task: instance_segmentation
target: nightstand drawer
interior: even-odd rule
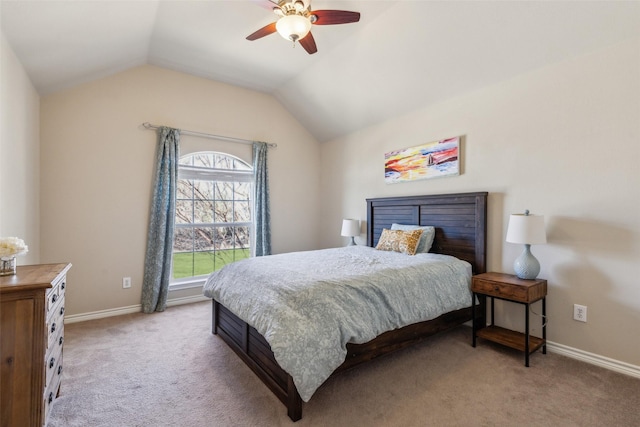
[[[547,284],[546,280],[540,279],[527,280],[518,278],[512,275],[500,273],[485,273],[473,276],[471,290],[477,293],[522,303],[532,303],[545,297],[547,293]]]
[[[528,295],[528,289],[523,287],[518,287],[508,284],[500,283],[478,279],[474,279],[472,285],[472,291],[474,292],[505,299],[521,301],[527,301]]]

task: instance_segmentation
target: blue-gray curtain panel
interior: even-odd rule
[[[268,164],[267,160],[268,144],[261,142],[253,142],[253,164],[255,181],[254,186],[255,226],[255,256],[263,256],[271,254],[271,241],[270,218],[268,175]]]
[[[166,127],[159,127],[158,132],[158,144],[156,154],[156,160],[154,182],[145,259],[141,304],[144,313],[151,313],[155,311],[164,311],[166,304],[170,279],[176,205],[176,191],[178,174],[180,130]]]

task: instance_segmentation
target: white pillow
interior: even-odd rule
[[[435,235],[435,227],[431,226],[427,226],[409,225],[393,223],[390,230],[402,230],[406,231],[411,230],[422,229],[423,231],[417,248],[415,253],[427,253],[430,251]]]

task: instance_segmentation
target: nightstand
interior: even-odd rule
[[[529,367],[529,355],[542,347],[542,353],[546,355],[546,305],[547,281],[542,279],[525,280],[509,274],[490,272],[473,276],[471,288],[474,300],[477,296],[481,304],[486,304],[486,297],[491,297],[491,325],[479,325],[475,315],[475,304],[472,305],[473,331],[472,346],[475,347],[477,337],[501,344],[525,353],[525,366]],[[494,308],[494,302],[495,298],[525,305],[525,334],[504,328],[495,325]],[[529,306],[538,300],[542,300],[542,338],[531,336],[529,332]]]

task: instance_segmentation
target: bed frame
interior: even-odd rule
[[[367,199],[367,245],[372,247],[376,245],[383,228],[390,228],[392,223],[432,225],[437,229],[431,252],[456,256],[471,263],[474,274],[486,272],[486,228],[487,192],[468,193]],[[302,401],[290,376],[277,363],[268,343],[254,328],[246,324],[220,303],[213,299],[212,332],[220,336],[287,407],[288,415],[294,422],[302,418]],[[424,338],[459,325],[472,319],[472,308],[468,308],[446,313],[435,319],[410,325],[399,329],[387,332],[364,344],[347,344],[348,353],[344,362],[333,374],[388,353],[404,348]],[[479,304],[475,311],[478,321],[484,324],[486,313],[484,304]]]

